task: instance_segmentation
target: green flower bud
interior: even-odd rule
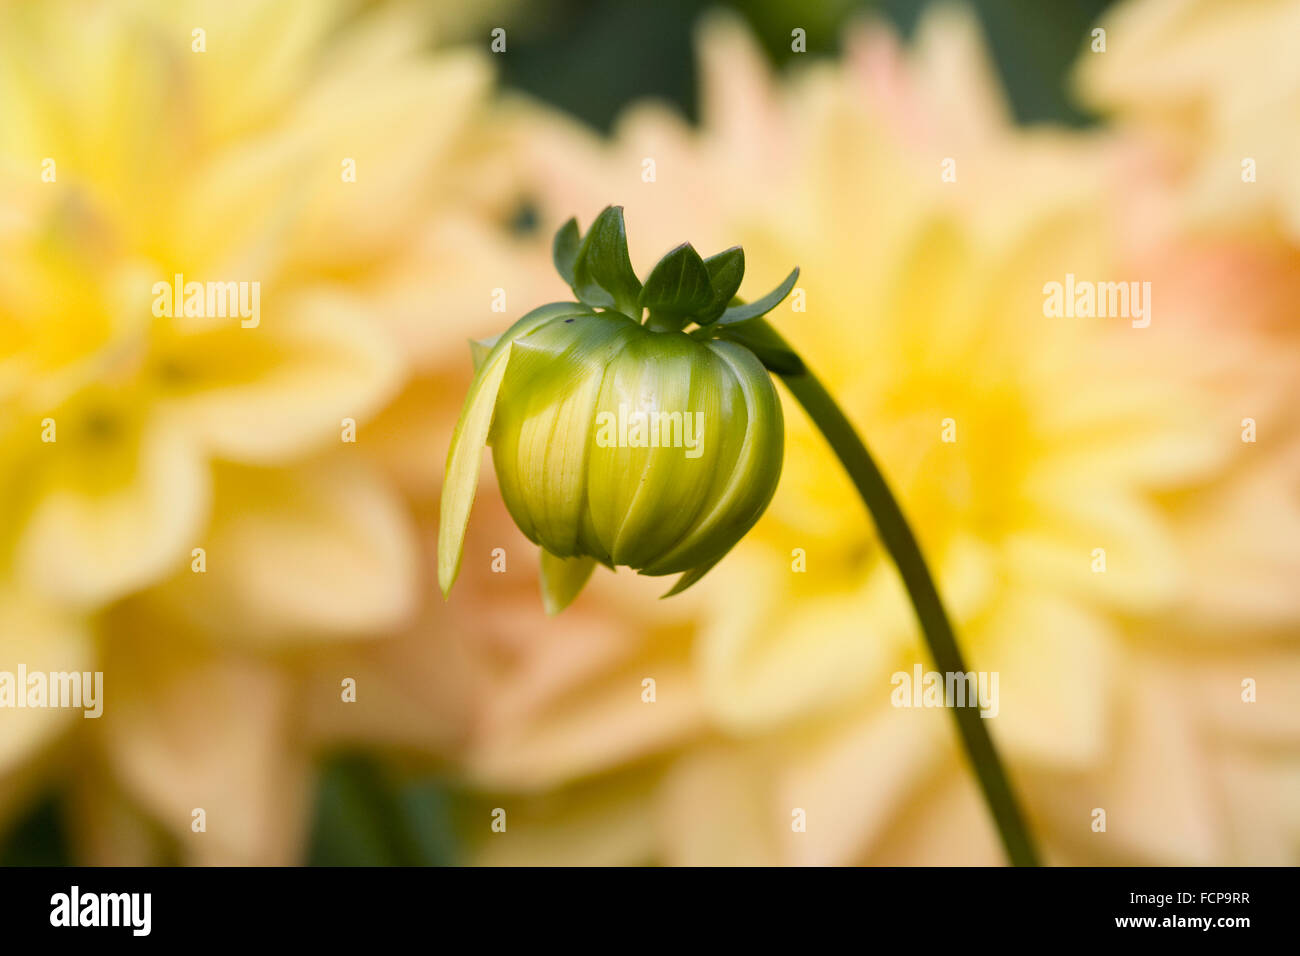
[[[448,455],[439,544],[439,582],[446,595],[457,574],[483,446],[489,443],[504,502],[518,527],[542,549],[543,596],[552,614],[578,594],[596,564],[631,567],[644,575],[683,574],[669,594],[678,593],[713,567],[757,521],[773,496],[782,467],[784,428],[780,402],[764,362],[742,343],[723,338],[729,304],[744,264],[738,249],[720,255],[720,287],[712,284],[708,265],[687,245],[668,254],[643,288],[628,263],[620,211],[605,212],[582,243],[572,222],[557,238],[556,262],[583,302],[545,305],[523,317],[488,348],[480,345],[478,367]],[[650,321],[644,326],[626,312],[639,310],[650,308]],[[695,334],[681,331],[689,321],[702,322]],[[689,298],[673,297],[677,289],[688,290]],[[717,333],[698,334],[717,323]]]

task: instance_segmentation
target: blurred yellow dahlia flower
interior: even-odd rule
[[[1280,381],[1255,375],[1264,347],[1161,305],[1177,276],[1145,295],[1123,237],[1129,152],[1103,135],[1016,130],[1007,117],[970,17],[945,9],[926,17],[908,57],[889,34],[869,26],[849,31],[842,63],[819,63],[778,85],[745,30],[723,18],[701,31],[702,121],[698,131],[654,105],[630,112],[608,146],[565,120],[520,107],[519,132],[548,222],[619,200],[634,223],[633,261],[647,261],[685,232],[704,245],[739,239],[759,269],[798,260],[805,268],[788,313],[771,316],[843,404],[887,471],[932,561],[973,667],[1001,678],[992,731],[1021,786],[1049,859],[1062,862],[1283,862],[1300,800],[1296,762],[1269,756],[1268,742],[1300,735],[1285,699],[1300,685],[1300,662],[1275,635],[1300,623],[1300,601],[1286,581],[1300,569],[1295,506],[1283,472],[1261,465],[1243,438],[1241,418],[1276,407]],[[651,653],[647,640],[627,640],[600,673],[577,667],[538,692],[531,653],[483,710],[512,717],[487,723],[466,754],[467,770],[516,821],[505,834],[483,834],[482,861],[707,863],[999,862],[994,832],[951,742],[945,713],[897,706],[895,678],[923,662],[910,609],[857,501],[820,437],[797,408],[788,407],[785,473],[767,516],[702,584],[697,629]],[[1095,283],[1134,283],[1130,309],[1106,316],[1052,312],[1049,289]],[[1250,562],[1253,603],[1233,599],[1238,577],[1223,575],[1226,508],[1250,534],[1233,542],[1233,559]],[[1244,680],[1273,688],[1246,704]],[[800,335],[801,307],[823,332]]]
[[[184,858],[237,863],[295,858],[308,791],[302,740],[288,732],[297,660],[285,648],[330,638],[368,636],[408,621],[415,606],[418,550],[404,505],[367,442],[367,428],[412,375],[437,369],[446,340],[481,333],[490,291],[511,254],[493,134],[477,128],[491,75],[478,51],[428,52],[429,16],[414,5],[335,0],[200,2],[0,2],[0,594],[5,594],[0,668],[104,670],[107,701],[101,720],[74,722],[82,737],[97,742],[113,788],[181,841]],[[1,710],[0,775],[14,772],[63,721],[63,712]],[[191,809],[202,805],[214,819],[210,834],[191,830]],[[121,849],[87,840],[109,860]]]
[[[1081,55],[1076,83],[1085,101],[1135,132],[1158,142],[1171,153],[1172,167],[1180,180],[1181,212],[1186,222],[1204,225],[1216,222],[1282,233],[1300,243],[1300,184],[1293,172],[1300,153],[1300,64],[1295,57],[1295,39],[1300,30],[1300,5],[1292,0],[1263,0],[1246,4],[1225,0],[1127,0],[1110,10],[1099,25],[1108,34],[1106,53]]]
[[[1300,28],[1300,4],[1284,0],[1243,5],[1217,0],[1147,0],[1118,4],[1100,24],[1118,41],[1105,55],[1082,56],[1074,77],[1081,96],[1130,137],[1143,143],[1157,157],[1140,175],[1145,211],[1133,216],[1136,230],[1149,233],[1154,221],[1162,231],[1147,251],[1152,272],[1182,273],[1177,293],[1209,322],[1229,331],[1244,326],[1272,338],[1269,361],[1255,360],[1258,375],[1291,381],[1289,397],[1275,413],[1259,421],[1275,451],[1280,441],[1300,442],[1300,422],[1292,411],[1300,395],[1294,369],[1300,357],[1300,329],[1295,321],[1295,303],[1300,296],[1300,187],[1293,172],[1300,160],[1300,69],[1295,60],[1293,39]]]

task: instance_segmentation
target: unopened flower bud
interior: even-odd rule
[[[447,594],[457,573],[483,445],[489,443],[506,508],[524,534],[542,548],[543,593],[549,611],[560,610],[579,592],[595,564],[630,567],[645,575],[684,574],[669,594],[690,586],[719,561],[756,522],[772,498],[782,467],[784,427],[780,402],[766,367],[751,350],[733,341],[688,334],[680,329],[706,312],[705,325],[725,315],[740,275],[725,277],[723,289],[713,288],[707,264],[691,251],[703,279],[694,300],[650,300],[651,321],[644,325],[628,314],[630,301],[644,303],[653,285],[616,275],[626,247],[614,242],[614,261],[577,262],[577,273],[595,276],[584,298],[610,304],[600,311],[589,302],[548,304],[528,314],[494,342],[479,365],[449,452],[439,540],[439,583]],[[684,304],[695,313],[673,312]],[[594,257],[587,243],[579,251]]]

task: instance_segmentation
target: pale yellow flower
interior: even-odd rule
[[[299,679],[313,666],[300,649],[326,640],[369,639],[408,624],[418,605],[419,548],[407,509],[381,460],[379,415],[414,377],[434,376],[490,325],[493,288],[530,295],[507,228],[515,197],[504,180],[497,131],[481,120],[492,77],[485,49],[431,48],[457,17],[453,10],[351,0],[128,0],[122,3],[0,1],[0,591],[15,596],[0,630],[0,667],[105,670],[105,717],[71,722],[65,713],[0,711],[0,774],[21,775],[61,728],[100,746],[80,752],[75,781],[103,781],[101,812],[83,811],[86,850],[105,862],[148,853],[104,831],[131,817],[160,822],[188,861],[245,863],[297,860],[310,788],[306,754],[321,740],[296,733]],[[260,316],[166,313],[155,285],[186,281],[259,284]],[[214,821],[204,834],[190,829],[192,808],[205,806]],[[338,707],[340,674],[334,673],[329,697]]]
[[[637,265],[687,238],[705,250],[742,242],[756,289],[799,263],[805,313],[778,310],[772,317],[845,406],[893,482],[934,566],[973,669],[1000,674],[1000,712],[990,723],[1053,862],[1285,862],[1299,800],[1297,763],[1265,752],[1261,740],[1297,739],[1287,702],[1300,683],[1294,646],[1300,603],[1289,583],[1300,569],[1293,467],[1241,440],[1241,417],[1280,408],[1279,364],[1253,334],[1215,328],[1175,288],[1186,277],[1167,273],[1150,298],[1151,317],[1068,318],[1044,314],[1046,282],[1147,280],[1126,240],[1133,148],[1105,135],[1017,130],[1010,124],[970,18],[945,9],[925,19],[909,57],[877,29],[850,31],[843,62],[816,64],[777,84],[749,37],[728,19],[703,30],[701,130],[652,105],[629,113],[608,146],[561,118],[518,118],[548,224],[622,202]],[[698,629],[687,643],[626,642],[602,679],[584,670],[546,696],[484,705],[519,709],[530,738],[493,766],[533,769],[496,777],[493,800],[525,823],[483,838],[483,860],[705,863],[999,862],[1001,852],[943,711],[891,707],[891,676],[925,660],[908,603],[855,495],[817,432],[790,402],[785,472],[773,506],[748,539],[702,583]],[[638,700],[640,673],[703,711],[686,744],[592,746],[603,713],[628,741],[653,739],[663,712]],[[477,774],[500,743],[485,733],[466,758]],[[1244,678],[1272,689],[1250,705],[1241,701]],[[580,723],[568,708],[609,698]],[[1092,831],[1095,807],[1109,814],[1105,833]],[[605,844],[577,839],[588,831],[608,834]],[[808,830],[791,829],[800,809]]]
[[[1282,377],[1292,384],[1286,409],[1259,421],[1271,439],[1283,433],[1300,442],[1299,424],[1289,410],[1300,397],[1292,371],[1300,353],[1294,307],[1300,292],[1300,189],[1292,172],[1300,161],[1300,75],[1291,40],[1300,26],[1300,2],[1229,3],[1212,0],[1146,0],[1119,4],[1101,23],[1113,41],[1105,54],[1083,55],[1076,71],[1076,84],[1082,97],[1157,158],[1135,173],[1134,233],[1148,236],[1145,265],[1152,273],[1182,276],[1174,291],[1186,303],[1200,306],[1189,312],[1224,328],[1247,326],[1272,339],[1269,358],[1280,370],[1256,359],[1257,372],[1264,378]]]
[[[1107,32],[1106,52],[1081,54],[1077,85],[1089,104],[1115,117],[1140,134],[1157,140],[1173,152],[1172,166],[1181,179],[1183,213],[1191,223],[1224,222],[1265,232],[1280,231],[1300,243],[1300,185],[1294,173],[1300,153],[1300,64],[1295,55],[1295,38],[1300,31],[1300,4],[1292,0],[1260,0],[1246,4],[1229,0],[1129,0],[1109,11],[1099,26]]]

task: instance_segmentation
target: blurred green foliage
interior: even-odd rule
[[[0,866],[65,866],[74,862],[69,847],[59,798],[57,794],[49,793],[40,798],[13,822],[5,835],[0,855]]]
[[[505,82],[567,111],[600,129],[607,131],[623,106],[646,97],[672,102],[689,117],[695,118],[693,28],[700,14],[719,6],[736,10],[747,19],[772,60],[780,66],[801,54],[791,52],[791,30],[805,29],[808,55],[835,54],[842,25],[857,16],[881,15],[909,36],[930,0],[660,0],[654,4],[636,0],[536,0],[528,4],[529,18],[521,29],[512,28],[508,55],[501,59]],[[1092,25],[1113,0],[967,0],[979,16],[1016,115],[1023,122],[1085,123],[1088,119],[1071,104],[1064,80]]]
[[[426,866],[445,865],[458,862],[450,795],[435,777],[402,778],[377,758],[348,753],[325,763],[318,788],[308,863],[315,866]]]

